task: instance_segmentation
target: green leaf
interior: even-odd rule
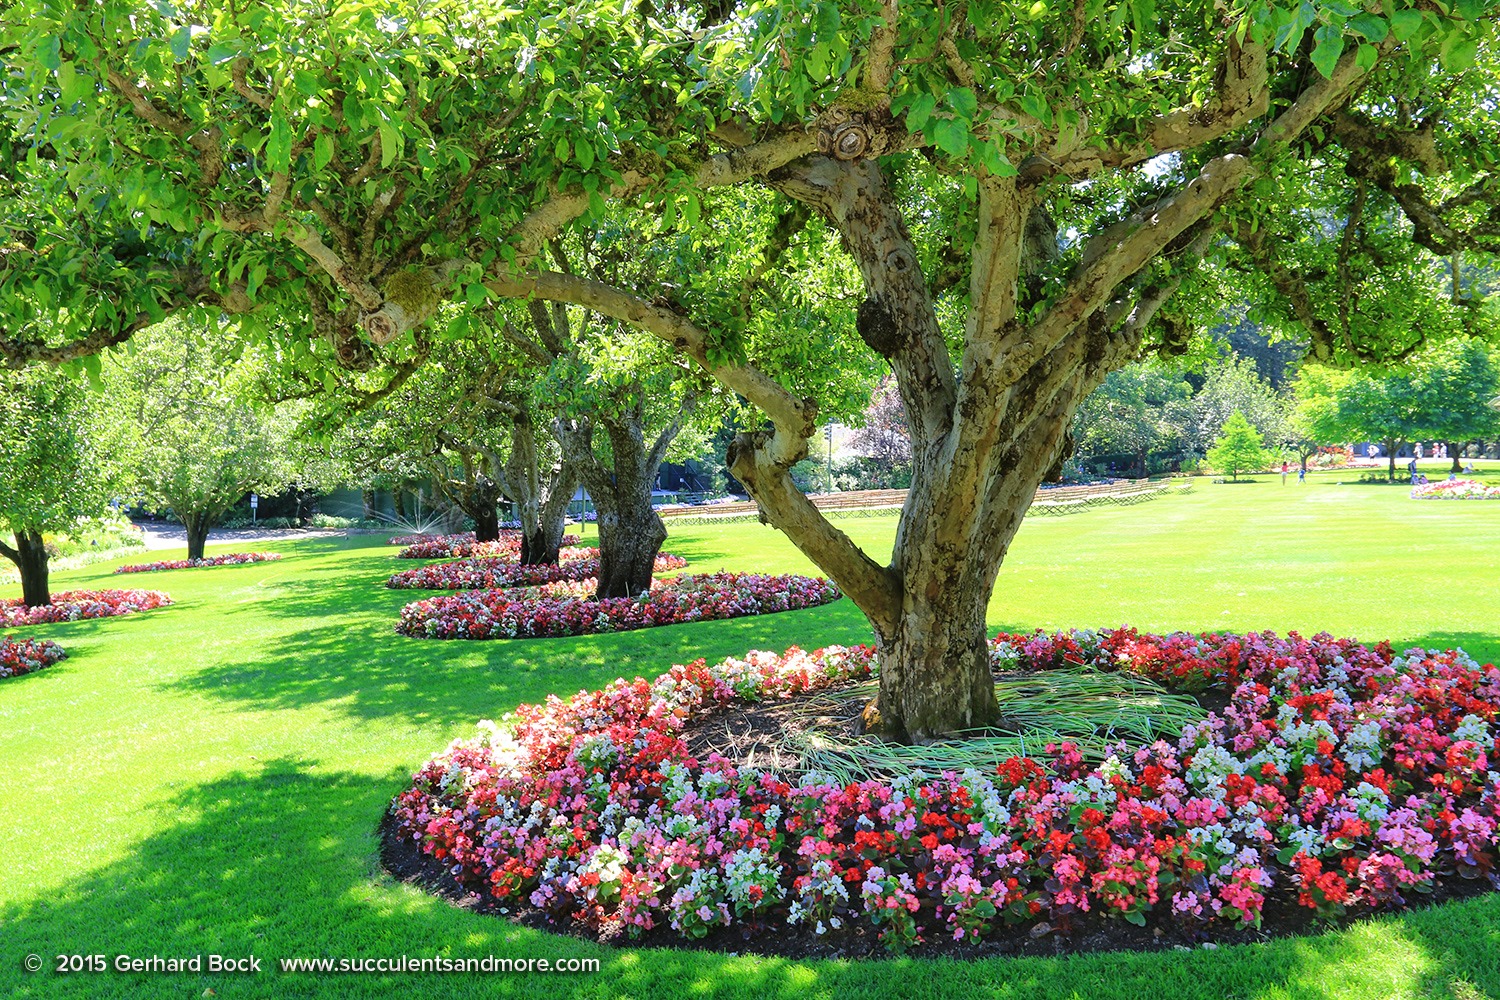
[[[1389,27],[1384,18],[1365,12],[1360,12],[1350,18],[1348,24],[1350,28],[1370,41],[1377,43],[1382,42],[1389,32]]]
[[[563,137],[557,140],[554,150],[556,158],[559,164],[566,163],[570,155],[570,147],[567,139]]]
[[[377,121],[377,126],[382,146],[382,167],[389,167],[401,153],[403,140],[401,133],[392,122],[382,112]]]
[[[1423,22],[1423,16],[1421,12],[1416,10],[1399,10],[1392,13],[1390,20],[1391,29],[1398,41],[1404,42],[1409,40],[1420,28]]]
[[[69,107],[90,95],[94,90],[92,78],[84,74],[79,74],[72,62],[62,62],[57,71],[63,106]]]
[[[319,134],[314,143],[314,162],[315,170],[321,171],[331,162],[334,152],[334,143],[331,137],[326,134]]]
[[[206,55],[209,62],[215,66],[237,58],[240,53],[240,43],[237,39],[216,44],[210,47]]]
[[[1445,69],[1451,72],[1462,72],[1473,66],[1477,55],[1478,39],[1466,36],[1457,31],[1451,31],[1440,43],[1439,57]]]
[[[947,104],[955,113],[964,118],[972,120],[977,112],[978,108],[978,101],[974,91],[967,87],[954,87],[948,91],[946,99]]]
[[[912,132],[920,132],[926,127],[936,107],[936,98],[929,92],[925,92],[914,97],[906,114],[906,128]]]
[[[593,165],[595,158],[595,152],[592,143],[585,141],[581,141],[575,144],[575,152],[577,161],[584,170],[589,170]]]
[[[1326,79],[1331,77],[1343,51],[1344,41],[1341,31],[1330,24],[1320,25],[1315,34],[1315,46],[1311,56],[1313,64]]]
[[[291,133],[285,114],[281,109],[277,108],[272,112],[270,130],[266,148],[267,161],[271,171],[275,173],[284,173],[289,171],[290,163]]]
[[[1368,43],[1360,43],[1356,55],[1356,65],[1363,70],[1369,70],[1378,61],[1378,51],[1376,47]]]
[[[177,62],[185,62],[189,57],[191,50],[192,28],[185,24],[175,32],[171,41],[171,47]]]
[[[953,119],[938,119],[932,127],[933,139],[937,146],[951,156],[960,157],[967,154],[969,146],[969,133],[967,124]]]

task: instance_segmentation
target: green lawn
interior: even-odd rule
[[[378,538],[283,544],[283,562],[119,578],[107,564],[57,576],[57,587],[131,585],[169,590],[179,603],[165,610],[120,619],[19,630],[60,640],[72,658],[36,675],[0,683],[0,996],[158,996],[469,995],[687,997],[874,996],[1500,998],[1500,896],[1363,923],[1350,930],[1241,948],[1152,955],[1106,954],[1056,960],[809,962],[657,950],[611,950],[474,916],[384,878],[377,865],[375,827],[386,804],[430,753],[521,702],[598,686],[621,674],[652,674],[683,659],[865,639],[863,620],[847,601],[810,611],[578,639],[446,643],[399,638],[390,626],[409,595],[379,586],[398,563]],[[1144,628],[1320,630],[1409,644],[1462,645],[1486,661],[1500,656],[1500,503],[1411,502],[1403,489],[1337,484],[1349,473],[1283,486],[1272,476],[1252,485],[1200,485],[1192,495],[1027,522],[1002,572],[989,619],[996,628],[1134,625]],[[320,976],[280,974],[278,958],[433,956],[598,957],[601,972],[575,975]],[[772,528],[743,524],[678,529],[667,545],[700,569],[809,570],[809,564]],[[49,971],[60,954],[257,955],[266,969],[257,975],[57,975]],[[894,532],[893,518],[841,521],[861,543],[884,555]],[[27,954],[43,956],[44,972],[23,972]]]

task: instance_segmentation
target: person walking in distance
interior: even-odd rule
[[[1287,461],[1283,461],[1281,468],[1281,477],[1283,486],[1285,486],[1287,482],[1289,470],[1289,464]]]

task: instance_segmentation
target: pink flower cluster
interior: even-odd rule
[[[1491,485],[1474,480],[1446,480],[1414,486],[1411,491],[1412,498],[1420,499],[1491,500],[1500,500],[1500,484]]]
[[[0,600],[0,627],[14,627],[110,617],[166,606],[172,603],[171,598],[163,592],[142,590],[61,591],[52,595],[52,604],[29,608],[19,599]]]
[[[445,639],[472,639],[550,637],[632,630],[704,620],[719,620],[805,608],[828,603],[841,596],[835,585],[827,580],[793,575],[719,573],[681,576],[636,598],[614,598],[597,601],[568,597],[526,596],[502,590],[486,590],[436,597],[404,606],[396,631],[410,636]],[[588,571],[597,573],[597,563]]]
[[[385,585],[393,589],[427,589],[446,590],[499,589],[536,586],[557,581],[571,581],[597,576],[601,564],[597,549],[571,547],[561,550],[559,564],[527,565],[504,559],[482,558],[427,565],[395,573]],[[662,552],[656,558],[653,571],[659,573],[686,567],[686,559]]]
[[[871,925],[893,951],[936,935],[964,941],[1045,922],[1064,935],[1109,918],[1194,934],[1259,924],[1267,896],[1277,889],[1327,916],[1401,905],[1449,873],[1500,882],[1496,867],[1500,789],[1500,671],[1457,652],[1397,651],[1324,636],[1145,634],[1123,630],[996,638],[991,651],[998,668],[1040,671],[1081,667],[1142,674],[1183,690],[1226,690],[1231,704],[1169,741],[1116,749],[1104,761],[1089,761],[1071,744],[1049,747],[1043,759],[1013,757],[993,767],[842,784],[814,773],[798,778],[690,756],[681,731],[691,719],[733,705],[790,695],[872,672],[872,650],[835,648],[676,666],[652,682],[638,679],[520,709],[499,725],[483,721],[478,739],[457,741],[423,767],[391,807],[398,828],[471,890],[603,931],[671,928],[690,938],[731,926],[744,935],[805,927],[821,935]]]
[[[520,532],[502,531],[497,541],[477,542],[473,532],[452,535],[434,536],[403,536],[403,540],[416,539],[396,554],[398,558],[416,559],[486,557],[514,561],[519,557],[522,539]],[[579,536],[570,534],[562,536],[561,543],[563,547],[576,546],[580,540]]]
[[[251,552],[216,555],[194,560],[185,559],[181,560],[160,561],[146,564],[133,564],[121,566],[115,570],[115,574],[151,572],[180,569],[252,564],[259,562],[280,560],[283,556],[279,553],[261,552]]]
[[[67,654],[60,645],[50,640],[37,640],[30,638],[14,639],[0,635],[0,679],[16,677],[48,667],[66,658]]]

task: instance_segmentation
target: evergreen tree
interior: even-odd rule
[[[1209,462],[1214,468],[1230,474],[1233,481],[1237,481],[1238,473],[1264,469],[1269,461],[1261,443],[1262,433],[1252,425],[1240,411],[1236,410],[1224,423],[1220,436],[1208,453]]]

